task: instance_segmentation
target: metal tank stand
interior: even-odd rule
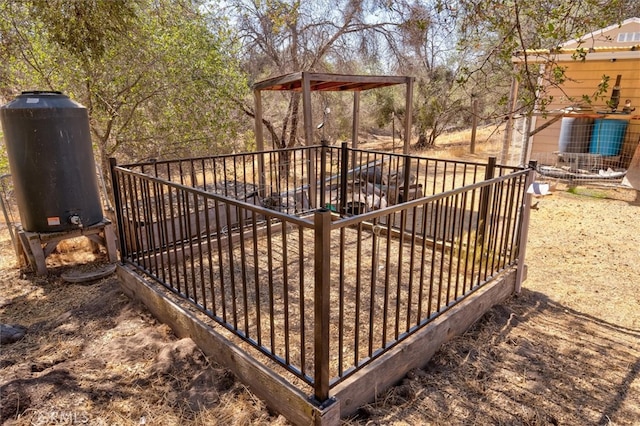
[[[68,231],[47,233],[28,232],[18,227],[17,232],[21,244],[22,254],[35,271],[37,275],[47,275],[46,259],[55,249],[60,241],[67,239],[79,237],[87,237],[92,243],[92,245],[100,245],[106,248],[108,258],[110,263],[115,263],[117,259],[116,239],[112,223],[105,219],[97,224]]]

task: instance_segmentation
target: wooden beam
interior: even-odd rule
[[[253,90],[272,90],[279,91],[284,90],[299,91],[303,91],[303,80],[308,77],[313,91],[353,91],[366,90],[400,84],[406,84],[408,77],[400,76],[358,75],[337,74],[331,73],[297,72],[271,78],[258,82],[253,85]]]
[[[359,125],[360,119],[359,121],[360,105],[360,92],[354,92],[353,104],[352,121],[352,148],[357,150],[358,144],[358,135]],[[352,164],[352,167],[355,167],[355,164]]]
[[[256,143],[256,147],[257,151],[264,151],[264,139],[262,119],[263,112],[262,105],[261,92],[258,90],[254,90],[255,114],[254,121],[255,129]]]
[[[238,244],[241,239],[247,240],[266,235],[266,225],[258,227],[254,234],[254,228],[245,230],[241,232],[235,232],[225,235],[200,235],[193,237],[202,239],[203,245],[193,244],[191,248],[188,243],[177,242],[169,246],[152,248],[152,250],[132,247],[129,248],[129,256],[136,256],[136,263],[144,267],[149,267],[154,268],[171,265],[184,261],[192,256],[206,255],[209,251],[209,245],[205,243],[207,238],[210,238],[212,242],[219,240],[222,246],[228,247],[230,238],[232,244]],[[272,232],[281,232],[283,226],[287,226],[286,230],[287,234],[291,229],[291,225],[283,225],[283,222],[277,222],[270,225]]]
[[[412,114],[413,92],[413,85],[414,79],[411,77],[407,77],[406,80],[405,112],[405,126],[404,143],[403,154],[409,154],[411,138]]]
[[[303,77],[302,85],[303,89],[302,99],[303,103],[303,117],[305,140],[305,145],[309,146],[313,145],[313,128],[314,128],[312,120],[311,92],[311,83],[308,77],[308,73],[302,73]]]
[[[529,137],[533,136],[534,135],[548,127],[560,120],[563,116],[562,114],[560,115],[554,116],[552,119],[546,122],[529,133]]]
[[[472,96],[472,128],[470,148],[470,153],[475,154],[476,139],[477,129],[478,107],[478,99],[474,96]]]
[[[305,138],[305,145],[308,146],[314,145],[313,141],[314,129],[312,118],[311,95],[311,81],[309,77],[309,73],[303,72],[302,75],[303,101],[303,111]],[[316,150],[305,150],[308,162],[309,195],[310,207],[314,208],[318,207],[317,192],[318,183],[315,164],[316,164]]]
[[[264,136],[262,120],[263,116],[262,99],[260,90],[254,90],[255,114],[255,124],[256,150],[259,152],[264,151]],[[259,193],[262,198],[266,197],[265,189],[266,187],[265,166],[265,162],[263,154],[259,154],[257,159],[258,163]]]
[[[501,164],[507,164],[509,157],[509,152],[512,141],[514,120],[513,115],[517,105],[518,91],[519,89],[518,80],[513,76],[509,98],[509,112],[507,118],[506,130],[503,141],[502,149]],[[517,63],[514,66],[516,70],[520,67]]]
[[[117,261],[117,252],[115,240],[115,235],[110,221],[105,219],[96,224],[85,227],[63,231],[47,233],[30,232],[18,228],[17,233],[23,250],[31,266],[38,275],[47,275],[46,259],[55,249],[59,242],[68,239],[80,237],[85,237],[96,243],[100,244],[106,248],[108,258],[111,263]]]

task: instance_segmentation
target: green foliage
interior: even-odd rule
[[[529,113],[536,109],[544,112],[550,100],[546,91],[546,87],[558,87],[567,81],[566,69],[557,65],[555,61],[558,46],[569,40],[578,39],[591,32],[632,16],[628,14],[634,9],[635,0],[579,0],[575,1],[559,0],[458,0],[455,4],[446,6],[456,10],[455,14],[461,29],[460,45],[462,49],[472,46],[480,48],[480,63],[467,68],[466,79],[480,81],[491,72],[497,70],[510,81],[511,73],[520,85],[518,104],[520,112]],[[572,54],[575,60],[584,61],[590,52],[583,45]],[[574,101],[591,103],[594,96],[603,95],[598,89],[594,95],[588,94]],[[510,71],[512,57],[517,54],[521,60],[514,72]],[[541,62],[548,64],[544,69],[539,66]]]
[[[127,28],[135,24],[136,13],[132,3],[125,0],[93,1],[42,0],[33,0],[30,15],[39,17],[52,42],[65,48],[72,55],[76,57],[84,57],[86,61],[91,59],[98,60],[104,55],[110,44],[117,43],[119,36],[126,34]]]
[[[64,0],[34,0],[30,1],[2,3],[0,11],[9,18],[0,25],[0,40],[5,41],[0,51],[0,73],[13,93],[26,89],[59,90],[86,106],[89,112],[93,139],[103,165],[110,155],[129,160],[182,156],[233,150],[236,129],[235,108],[230,97],[245,93],[248,87],[235,58],[236,48],[224,27],[210,27],[195,3],[187,1],[143,0],[132,2],[125,0],[68,1]]]
[[[397,113],[395,106],[396,103],[400,104],[400,102],[396,102],[393,95],[392,89],[380,89],[375,92],[375,96],[376,110],[374,111],[376,124],[379,128],[383,128],[389,124],[394,118]]]
[[[2,175],[10,173],[8,158],[6,150],[6,147],[3,141],[4,141],[3,137],[3,133],[0,129],[0,142],[1,140],[0,147],[0,175]]]
[[[376,73],[403,74],[417,77],[414,96],[414,126],[422,143],[432,144],[446,128],[469,124],[471,96],[479,98],[481,120],[495,119],[510,113],[509,88],[514,77],[520,85],[519,111],[528,113],[535,107],[544,110],[551,100],[544,87],[566,83],[566,69],[551,61],[544,74],[529,53],[534,48],[553,52],[563,42],[638,13],[638,3],[630,0],[530,0],[378,1],[322,0],[310,3],[297,0],[216,1],[184,0],[26,0],[0,2],[0,93],[8,99],[22,90],[61,90],[88,108],[95,145],[103,164],[110,155],[132,160],[224,152],[253,145],[236,136],[252,127],[241,125],[247,119],[238,114],[238,105],[248,115],[253,114],[245,73],[250,81],[288,72],[305,70],[347,73]],[[299,143],[301,96],[265,98],[265,118],[273,142],[286,145]],[[376,94],[373,107],[362,120],[384,128],[405,104],[399,92],[388,90]],[[351,131],[348,102],[331,98],[333,129],[336,134],[348,136]],[[610,82],[605,77],[594,93],[576,101],[588,103],[607,92]],[[584,61],[590,51],[581,45],[573,56]],[[517,51],[525,56],[514,72],[512,58]]]
[[[416,100],[414,118],[418,139],[417,146],[421,148],[434,145],[438,136],[442,134],[448,127],[458,125],[458,120],[464,115],[460,112],[465,108],[464,101],[456,91],[456,85],[447,73],[434,73],[430,79],[426,78],[419,79],[416,86]]]

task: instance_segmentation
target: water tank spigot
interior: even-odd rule
[[[81,228],[83,226],[82,223],[80,216],[78,214],[74,214],[69,216],[68,220],[70,224],[77,226]]]

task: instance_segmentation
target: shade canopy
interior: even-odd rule
[[[396,76],[347,75],[341,74],[315,73],[307,72],[299,72],[271,78],[254,84],[254,90],[284,90],[301,92],[303,89],[303,80],[308,79],[311,91],[360,91],[401,84],[407,84],[410,77]]]
[[[361,91],[401,84],[406,84],[405,109],[405,128],[403,153],[408,154],[409,148],[412,108],[413,77],[393,76],[350,75],[306,72],[298,72],[272,78],[258,82],[253,85],[255,104],[255,119],[256,147],[258,151],[264,151],[264,147],[262,119],[262,91],[290,91],[302,93],[303,107],[304,132],[306,145],[312,145],[314,127],[312,122],[311,91],[332,91],[353,92],[352,148],[357,148],[358,142],[360,95]],[[316,206],[316,193],[320,182],[314,181],[309,183],[309,194],[311,206]],[[260,186],[264,187],[264,163],[260,160],[258,165],[261,182]],[[315,176],[315,163],[314,158],[309,158],[310,176]],[[320,193],[320,205],[324,205],[324,189]]]
[[[359,120],[359,95],[361,91],[401,84],[406,84],[405,109],[405,121],[404,152],[408,154],[412,111],[413,77],[395,76],[353,75],[306,72],[297,72],[267,79],[254,84],[256,145],[258,150],[264,150],[264,145],[262,123],[262,91],[286,91],[301,92],[303,96],[304,131],[306,144],[310,145],[313,138],[313,129],[310,93],[314,91],[344,91],[354,92],[353,120],[352,133],[352,147],[357,147]]]

